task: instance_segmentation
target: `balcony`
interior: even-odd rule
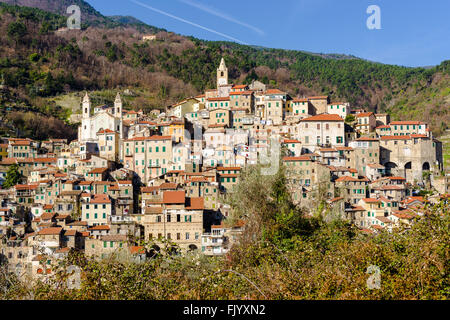
[[[132,223],[133,221],[133,219],[129,216],[110,216],[110,222],[113,223]]]

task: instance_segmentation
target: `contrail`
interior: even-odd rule
[[[189,0],[178,0],[186,4],[199,9],[203,11],[211,14],[216,16],[234,23],[245,27],[261,35],[265,35],[265,33],[260,29],[256,27],[235,19],[231,17],[225,13],[219,11],[211,7],[206,6],[202,4]]]
[[[199,28],[204,30],[218,35],[239,43],[247,45],[248,44],[240,40],[225,34],[209,28],[200,25],[182,18],[171,14],[148,5],[136,0],[129,0],[129,1],[148,9],[161,14],[172,18],[185,23]]]

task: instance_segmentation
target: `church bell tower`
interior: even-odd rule
[[[219,68],[217,70],[217,88],[218,88],[222,85],[227,85],[228,83],[228,70],[225,63],[224,58],[222,57]]]
[[[87,91],[83,99],[82,104],[82,114],[83,118],[89,118],[90,116],[91,102],[88,94]]]

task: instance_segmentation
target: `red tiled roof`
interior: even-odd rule
[[[37,234],[40,235],[56,235],[60,234],[63,228],[61,227],[48,227],[50,228],[45,228],[40,230]]]
[[[378,141],[380,140],[376,138],[366,137],[361,137],[359,138],[358,138],[354,141]]]
[[[91,174],[97,174],[101,173],[99,174],[103,173],[109,169],[107,168],[96,168],[92,170],[88,173]]]
[[[188,210],[203,210],[204,208],[204,198],[202,197],[194,197],[192,198],[186,198],[186,207],[184,207]]]
[[[165,191],[163,194],[163,203],[168,204],[178,204],[185,203],[185,191]]]
[[[363,198],[362,200],[367,203],[376,203],[381,201],[382,200],[371,198]]]
[[[287,157],[283,157],[283,161],[312,161],[310,157],[311,156],[301,156],[295,157],[285,156]]]
[[[95,194],[93,198],[89,203],[100,204],[107,204],[111,203],[111,201],[107,195],[103,194]]]
[[[226,170],[235,171],[240,171],[241,169],[241,167],[220,167],[222,166],[216,168],[217,171],[228,171]]]
[[[401,135],[397,136],[389,135],[387,136],[383,136],[382,135],[381,140],[409,140],[411,139],[410,135]]]
[[[418,125],[425,124],[424,122],[418,121],[394,121],[389,124],[391,125]]]
[[[152,140],[156,141],[161,140],[170,140],[173,138],[170,136],[162,136],[152,135],[154,136],[146,137],[137,137],[126,140],[124,141],[139,141]]]
[[[116,132],[109,129],[104,129],[97,132],[97,134],[111,133],[115,133]]]
[[[372,112],[362,112],[364,113],[360,113],[355,116],[358,117],[368,117],[372,115],[374,115],[374,113]]]
[[[328,114],[324,113],[318,115],[309,117],[301,120],[299,120],[305,122],[314,121],[343,121],[345,120],[338,115],[336,114]]]
[[[266,95],[271,94],[285,94],[285,92],[281,91],[278,89],[267,89],[265,92]]]
[[[308,100],[319,100],[328,99],[328,96],[311,96],[313,97],[308,97]]]
[[[159,186],[150,186],[148,187],[141,187],[141,192],[144,193],[149,193],[153,192],[157,190],[159,190]]]
[[[212,97],[207,99],[209,100],[207,101],[228,101],[231,99],[228,97]]]
[[[105,230],[110,230],[110,227],[107,225],[96,225],[98,226],[94,226],[88,229],[89,230],[100,230],[98,231]]]

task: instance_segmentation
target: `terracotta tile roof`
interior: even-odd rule
[[[165,191],[163,194],[163,203],[166,204],[184,204],[185,202],[185,191]]]
[[[410,134],[411,138],[429,138],[427,135],[423,134],[411,134],[411,136]]]
[[[386,136],[381,136],[381,140],[409,140],[411,139],[410,135],[401,135],[397,136],[390,135]]]
[[[336,152],[339,151],[334,148],[320,148],[319,151],[322,152]]]
[[[384,223],[391,224],[392,222],[391,220],[386,217],[385,217],[379,216],[381,217],[377,217],[375,218]]]
[[[253,94],[253,91],[247,90],[245,91],[235,91],[230,92],[230,96],[233,95],[249,95]]]
[[[295,98],[291,101],[294,102],[306,102],[309,100],[306,98]]]
[[[231,88],[236,89],[243,89],[247,87],[247,85],[243,84],[241,85],[233,85],[233,87]]]
[[[111,201],[107,195],[103,194],[95,194],[93,198],[89,203],[98,204],[107,204],[111,203]]]
[[[37,234],[40,235],[56,235],[60,234],[63,229],[62,227],[48,227],[50,228],[45,228],[40,230]]]
[[[76,236],[77,234],[77,230],[73,229],[69,230],[65,230],[64,235],[67,236]]]
[[[268,89],[265,91],[265,95],[276,94],[286,94],[285,92],[281,91],[278,89]]]
[[[359,138],[358,138],[354,141],[378,141],[380,140],[376,138],[366,137],[361,137]]]
[[[161,136],[153,135],[155,136],[145,137],[137,137],[126,140],[124,141],[148,141],[146,140],[152,141],[169,140],[173,139],[172,138],[171,136]]]
[[[203,210],[204,208],[204,198],[202,197],[193,197],[191,198],[186,198],[186,202],[185,205],[186,205],[185,209],[190,210]]]
[[[374,115],[374,113],[372,112],[362,112],[364,113],[360,113],[355,116],[358,117],[368,117],[372,115]]]
[[[293,143],[301,143],[300,141],[293,139],[286,139],[282,142],[286,144]]]
[[[312,161],[310,156],[301,156],[295,157],[285,156],[284,158],[283,156],[283,161]]]
[[[325,121],[334,121],[332,122],[340,121],[344,122],[343,121],[345,120],[338,115],[336,114],[328,114],[324,113],[318,115],[309,117],[301,120],[300,121],[306,122]]]
[[[335,182],[359,182],[360,180],[356,178],[347,176],[342,176],[335,180]]]
[[[218,171],[228,171],[226,170],[235,171],[241,171],[241,167],[222,167],[220,166],[215,169]]]
[[[109,169],[107,168],[96,168],[92,170],[88,173],[91,174],[101,174],[107,171]]]
[[[228,97],[212,97],[207,99],[209,101],[228,101],[231,99]]]
[[[335,147],[337,150],[342,151],[340,150],[345,151],[351,151],[355,150],[351,147]]]
[[[114,133],[116,132],[109,129],[104,129],[97,132],[97,134]]]
[[[376,203],[381,202],[381,200],[372,198],[363,198],[362,200],[367,203]]]
[[[167,183],[163,183],[158,187],[162,190],[176,190],[177,188],[177,184],[175,183],[169,183],[165,182]]]
[[[38,186],[38,184],[31,184],[27,185],[15,185],[15,189],[18,190],[29,190],[36,189]]]
[[[425,124],[424,122],[418,121],[393,121],[389,124],[392,125],[418,125]]]
[[[328,96],[311,96],[313,97],[308,97],[308,100],[316,100],[321,99],[319,100],[328,99]]]
[[[151,193],[155,191],[159,190],[159,186],[151,186],[147,187],[141,187],[141,192],[144,193]]]
[[[88,229],[90,231],[99,231],[108,230],[109,232],[110,228],[108,225],[107,225],[96,225],[98,226],[94,226]]]

